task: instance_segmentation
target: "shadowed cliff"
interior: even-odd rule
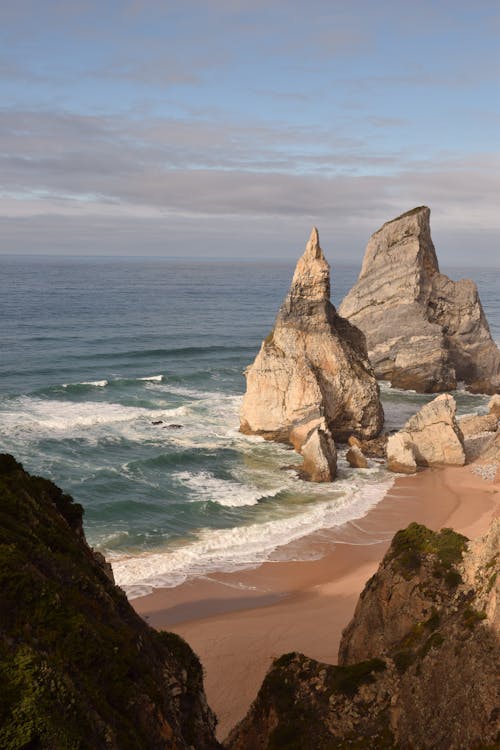
[[[345,750],[349,748],[389,749],[475,750],[499,747],[500,717],[498,700],[500,666],[498,584],[500,520],[495,520],[485,538],[472,542],[448,528],[436,533],[416,523],[397,533],[377,573],[366,584],[353,618],[343,634],[339,652],[339,666],[325,665],[298,653],[286,654],[274,662],[248,714],[230,735],[224,746],[230,750]]]
[[[29,475],[10,455],[1,454],[0,461],[0,748],[7,750],[105,749],[110,750],[219,748],[214,736],[215,718],[206,703],[200,662],[187,644],[175,634],[155,632],[134,612],[122,591],[112,583],[110,567],[86,543],[82,528],[82,508],[50,481]]]

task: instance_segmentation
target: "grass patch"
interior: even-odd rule
[[[445,528],[438,532],[434,532],[420,524],[413,522],[407,528],[396,533],[386,557],[407,580],[414,576],[420,569],[424,556],[431,554],[437,556],[437,564],[434,570],[436,577],[444,577],[453,572],[456,574],[449,577],[450,584],[457,580],[459,574],[452,568],[461,561],[468,539],[449,528]]]

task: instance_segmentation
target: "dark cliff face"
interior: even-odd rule
[[[354,748],[415,748],[431,750],[460,750],[498,747],[500,739],[500,713],[498,707],[498,677],[500,673],[499,612],[500,521],[496,519],[486,537],[473,543],[448,528],[437,533],[415,523],[397,534],[377,573],[365,586],[353,618],[342,636],[338,666],[324,665],[295,652],[276,659],[249,713],[230,735],[226,743],[227,750],[328,750]]]
[[[132,609],[122,591],[112,583],[108,566],[87,546],[82,529],[82,509],[50,481],[29,475],[10,455],[0,456],[0,748],[50,750],[86,748],[111,750],[219,748],[214,736],[215,717],[207,706],[203,689],[201,664],[188,645],[175,634],[154,632]]]

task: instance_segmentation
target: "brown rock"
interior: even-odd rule
[[[378,378],[388,380],[396,387],[414,389],[419,392],[439,392],[455,388],[458,381],[463,381],[472,392],[494,393],[500,391],[500,351],[492,339],[475,284],[470,279],[454,282],[440,272],[430,232],[430,210],[424,206],[412,210],[385,224],[372,235],[367,246],[359,279],[340,305],[339,313],[362,330],[366,337],[369,356]]]
[[[496,394],[490,399],[488,406],[489,410],[489,414],[500,418],[500,395]]]
[[[375,458],[386,458],[386,450],[389,434],[386,433],[370,440],[362,440],[360,448],[365,456]]]
[[[388,460],[391,464],[394,448],[400,446],[395,437],[401,436],[402,442],[411,447],[417,466],[463,465],[465,461],[464,439],[456,420],[456,402],[450,394],[442,394],[423,406],[421,410],[407,421],[403,430],[390,437],[387,450]]]
[[[464,416],[458,420],[458,424],[465,439],[485,432],[495,432],[498,426],[498,417],[493,414],[489,414],[487,415],[476,415]]]
[[[368,462],[366,458],[363,454],[361,450],[358,446],[355,445],[350,447],[346,454],[346,459],[352,468],[368,468]]]
[[[301,447],[301,453],[304,459],[301,469],[301,473],[311,481],[318,482],[329,482],[333,481],[336,475],[337,467],[337,454],[334,441],[323,419],[310,433],[306,440]]]
[[[400,432],[390,436],[387,445],[387,466],[388,470],[398,473],[411,474],[415,473],[417,469],[413,447],[408,435]]]

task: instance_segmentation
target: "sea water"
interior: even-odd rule
[[[238,433],[238,414],[245,383],[243,371],[253,360],[290,284],[294,262],[249,262],[33,257],[0,257],[0,311],[2,327],[0,346],[0,450],[12,453],[31,472],[50,477],[84,506],[86,538],[112,561],[117,581],[133,598],[158,586],[174,586],[192,576],[256,565],[275,556],[284,545],[318,529],[333,527],[364,515],[383,495],[393,478],[375,461],[367,471],[350,469],[341,450],[337,482],[320,486],[300,480],[293,468],[301,458],[285,447]],[[500,302],[498,273],[489,269],[442,269],[454,279],[471,276],[478,286],[494,339],[500,340]],[[387,429],[396,429],[430,397],[381,385]],[[334,265],[332,281],[336,305],[358,277],[359,267]],[[460,391],[456,394],[460,414],[485,411],[488,398]]]

